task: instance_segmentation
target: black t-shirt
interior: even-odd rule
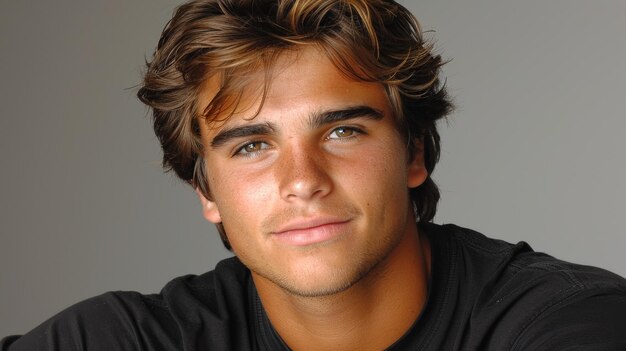
[[[427,304],[411,329],[389,349],[400,350],[626,350],[626,280],[602,269],[563,262],[545,254],[535,252],[524,242],[512,245],[457,226],[428,224],[421,227],[430,239],[432,250],[432,279]],[[77,304],[60,313],[24,336],[5,338],[0,344],[0,351],[68,350],[110,351],[115,350],[213,351],[222,350],[289,350],[269,322],[256,291],[249,272],[235,257],[219,262],[214,271],[201,275],[180,277],[167,284],[160,294],[144,295],[133,292],[110,292]]]

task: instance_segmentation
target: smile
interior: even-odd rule
[[[272,237],[281,243],[291,246],[304,246],[322,243],[336,239],[346,232],[350,220],[324,219],[315,219],[311,220],[298,221],[287,225],[277,231],[272,233]]]

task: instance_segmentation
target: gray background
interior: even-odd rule
[[[160,173],[160,150],[145,109],[134,97],[145,57],[153,50],[161,30],[177,3],[170,1],[69,1],[1,1],[0,6],[0,139],[2,154],[0,213],[0,336],[25,332],[68,305],[108,290],[133,290],[156,293],[167,281],[178,275],[204,272],[227,255],[211,225],[203,221],[194,192],[171,176]],[[625,122],[626,98],[626,1],[529,1],[405,1],[438,44],[438,51],[451,61],[445,68],[445,78],[459,108],[442,127],[443,155],[434,177],[441,187],[443,197],[436,223],[453,222],[510,241],[527,240],[534,248],[569,260],[606,267],[625,276],[626,272],[625,243],[621,221],[626,208]]]

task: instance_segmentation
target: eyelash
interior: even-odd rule
[[[262,141],[250,141],[241,146],[236,149],[233,156],[236,157],[253,157],[260,152],[268,148],[269,146],[268,144]],[[262,147],[258,150],[252,151],[248,151],[244,152],[246,147],[247,147],[254,144],[261,145],[265,144],[265,147]]]
[[[340,141],[346,141],[353,138],[357,137],[361,135],[366,133],[361,129],[357,127],[351,126],[339,126],[335,128],[331,130],[331,131],[326,138],[326,139],[330,139]],[[342,129],[346,131],[349,131],[354,133],[355,134],[344,137],[331,138],[331,134],[332,135],[336,132]]]
[[[361,128],[350,126],[339,126],[331,130],[331,131],[325,139],[328,140],[332,140],[342,142],[355,138],[365,133]],[[262,141],[249,141],[244,144],[236,149],[232,157],[244,157],[248,158],[256,156],[259,153],[269,148],[269,146],[266,142]],[[344,137],[330,138],[334,133],[342,129],[351,132],[355,134]],[[254,144],[261,145],[260,149],[252,151],[245,151],[245,148],[249,146]]]

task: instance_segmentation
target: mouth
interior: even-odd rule
[[[306,246],[328,242],[336,239],[344,234],[348,228],[348,224],[351,220],[332,218],[316,218],[312,219],[298,220],[289,223],[278,230],[271,233],[273,238],[284,244],[291,246]]]

